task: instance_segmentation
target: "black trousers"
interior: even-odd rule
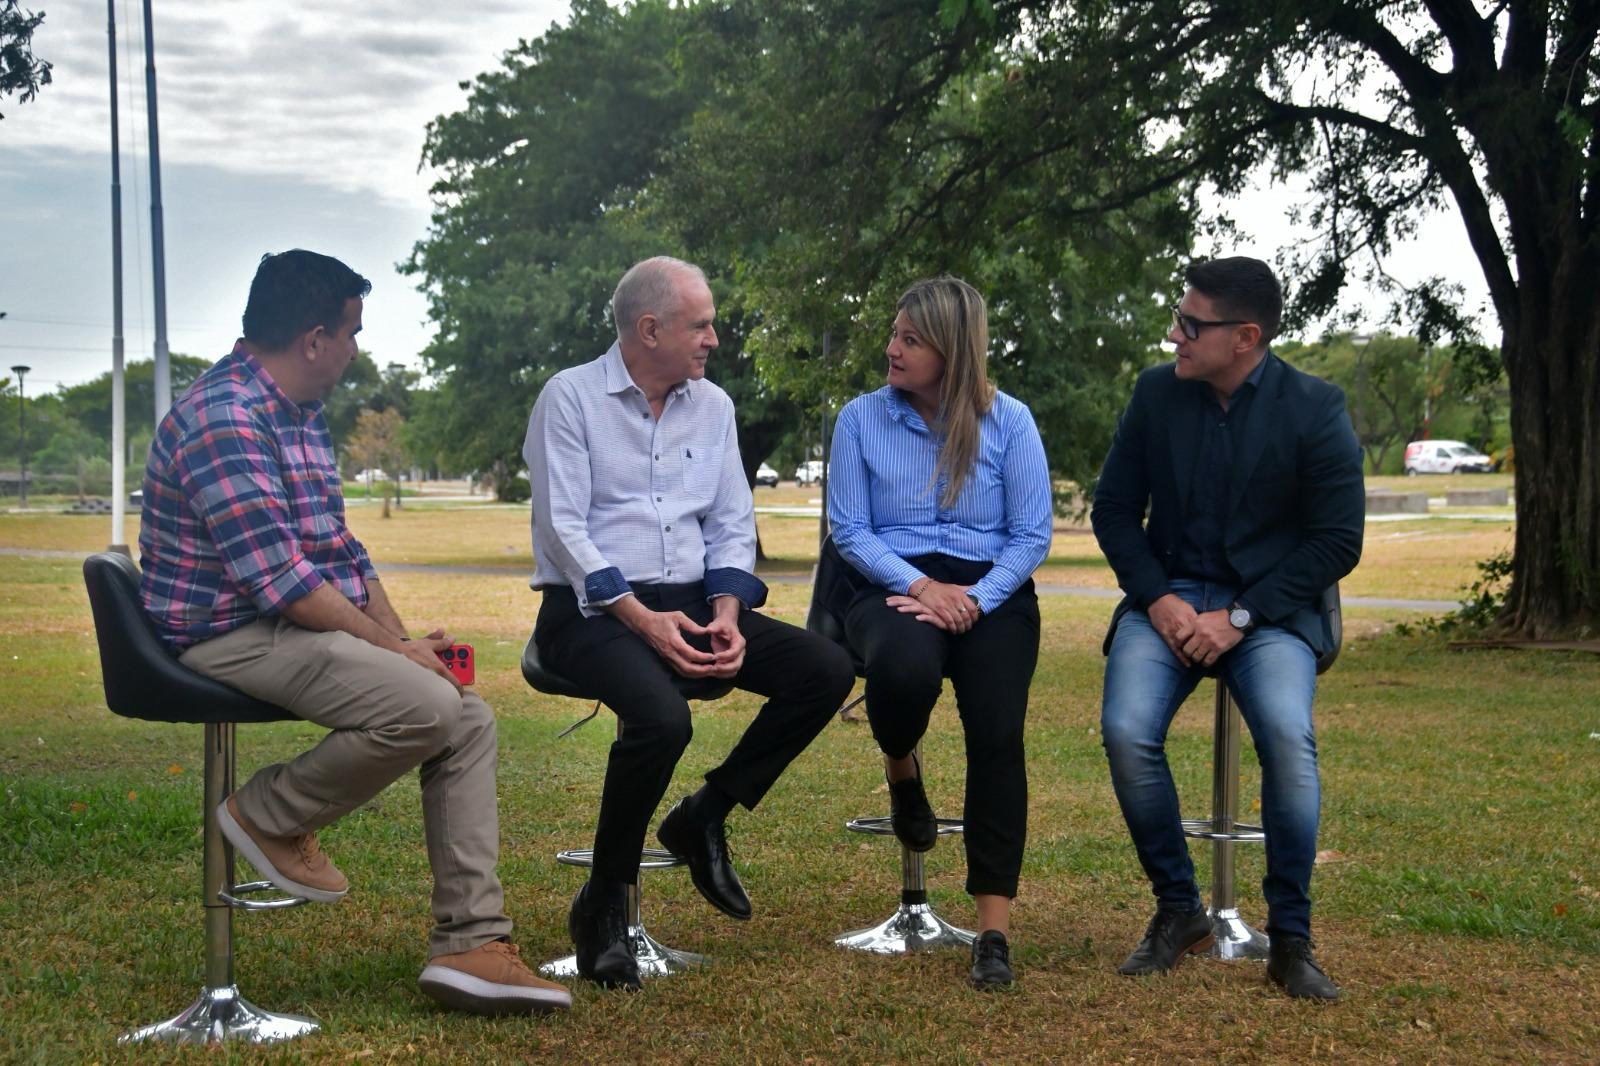
[[[966,634],[952,634],[885,605],[888,590],[870,586],[856,592],[845,616],[846,636],[865,664],[867,714],[881,751],[893,759],[906,756],[925,733],[945,675],[951,679],[964,734],[967,760],[963,822],[968,867],[967,892],[1015,897],[1026,838],[1027,788],[1023,731],[1029,691],[1038,656],[1040,621],[1036,594],[1031,578],[993,612],[984,614]],[[968,585],[983,577],[992,564],[931,554],[908,560],[924,573],[940,581]]]
[[[689,705],[674,686],[674,672],[646,642],[609,614],[585,619],[570,588],[545,588],[533,637],[547,666],[598,696],[619,718],[622,730],[610,750],[594,844],[594,877],[634,884],[648,824],[693,733]],[[733,682],[735,687],[769,697],[728,757],[706,775],[707,782],[752,810],[789,764],[821,732],[851,690],[855,678],[848,656],[835,644],[805,630],[746,609],[740,613],[739,628],[746,641],[745,659]],[[677,585],[632,585],[635,596],[653,611],[681,611],[703,626],[713,617],[701,583]],[[701,637],[689,639],[704,650],[709,646]]]

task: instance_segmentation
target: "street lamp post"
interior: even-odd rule
[[[25,435],[25,408],[24,377],[32,368],[25,365],[17,365],[10,368],[17,377],[19,401],[19,450],[20,462],[19,485],[19,507],[25,508],[27,504],[27,449]]]

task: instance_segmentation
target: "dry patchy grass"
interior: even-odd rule
[[[1348,994],[1338,1006],[1291,1003],[1266,984],[1260,965],[1192,961],[1166,979],[1127,981],[1113,968],[1142,931],[1150,900],[1115,807],[1096,733],[1105,600],[1049,596],[1029,724],[1030,838],[1013,939],[1021,984],[1009,995],[977,995],[963,985],[963,957],[863,958],[831,947],[834,934],[881,920],[893,907],[898,878],[891,844],[844,833],[843,821],[885,807],[876,749],[863,725],[834,724],[796,764],[757,812],[733,817],[733,848],[758,910],[752,923],[731,923],[704,906],[680,870],[646,875],[647,921],[662,941],[715,956],[711,970],[651,983],[642,995],[609,994],[578,983],[570,1015],[481,1021],[437,1011],[413,987],[424,944],[428,879],[413,780],[404,780],[324,835],[356,888],[342,905],[237,918],[240,987],[258,1003],[322,1018],[325,1033],[289,1048],[159,1054],[194,1061],[435,1062],[470,1056],[496,1061],[907,1062],[1345,1061],[1419,1063],[1592,1062],[1600,1039],[1600,790],[1595,789],[1600,687],[1592,656],[1498,652],[1463,655],[1383,632],[1396,612],[1352,610],[1345,656],[1323,682],[1317,709],[1324,770],[1324,860],[1314,881],[1320,954]],[[116,1033],[183,1007],[199,983],[199,730],[116,719],[106,712],[75,560],[0,557],[0,617],[11,634],[28,634],[29,663],[10,660],[0,704],[0,927],[0,1061],[134,1061],[155,1052],[115,1046]],[[560,742],[554,733],[587,708],[527,690],[515,667],[538,601],[519,576],[398,571],[386,580],[406,615],[446,621],[479,648],[480,688],[501,717],[502,874],[523,950],[535,960],[565,954],[564,913],[581,875],[551,857],[589,838],[610,733],[609,716]],[[696,735],[668,797],[687,789],[734,743],[758,701],[741,693],[697,711]],[[1209,802],[1210,694],[1207,683],[1173,725],[1173,769],[1188,806]],[[961,741],[948,697],[926,741],[930,795],[943,812],[961,808]],[[248,768],[293,755],[321,732],[299,722],[241,729],[240,762]],[[970,923],[959,844],[947,839],[928,857],[935,902],[947,919]],[[1241,907],[1259,923],[1260,852],[1240,856]],[[775,585],[772,613],[798,623],[807,604],[804,586]],[[420,510],[392,528],[431,535],[455,526]],[[494,548],[501,520],[486,511],[466,555]],[[1244,795],[1254,795],[1257,770],[1246,752]],[[1203,881],[1209,854],[1195,849]]]

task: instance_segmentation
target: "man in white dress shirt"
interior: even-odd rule
[[[703,377],[716,340],[713,297],[700,268],[667,256],[636,263],[622,278],[612,299],[619,340],[600,358],[554,375],[532,410],[524,450],[532,487],[533,543],[542,602],[533,636],[545,665],[600,697],[622,720],[621,734],[611,749],[596,830],[592,876],[575,899],[568,922],[582,975],[609,986],[638,987],[638,970],[626,938],[625,891],[635,880],[648,823],[692,734],[690,711],[674,677],[728,679],[736,687],[769,697],[739,742],[698,791],[678,802],[657,827],[661,845],[687,860],[696,887],[709,902],[733,918],[749,919],[751,906],[728,855],[723,821],[736,803],[752,810],[789,764],[825,726],[855,682],[848,656],[828,640],[753,611],[766,600],[766,585],[753,574],[756,538],[752,497],[740,462],[732,403],[724,391]]]

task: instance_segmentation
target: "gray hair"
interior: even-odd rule
[[[706,284],[706,276],[699,266],[669,256],[657,256],[637,262],[623,276],[616,287],[612,300],[612,311],[619,339],[623,338],[642,316],[653,313],[664,320],[670,317],[679,310],[677,283],[686,273]]]

